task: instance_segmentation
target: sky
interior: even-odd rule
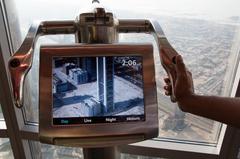
[[[136,12],[158,14],[191,16],[208,17],[214,19],[220,19],[229,17],[234,16],[240,16],[240,0],[100,0],[101,4],[113,10],[130,10]],[[87,7],[91,5],[91,0],[23,0],[15,0],[17,7],[20,12],[28,11],[32,13],[36,11],[40,12],[41,9],[46,11],[47,10],[53,10],[51,11],[57,10],[61,11],[62,15],[67,14],[74,11],[79,13],[80,10]],[[68,13],[62,13],[63,10],[68,11]]]

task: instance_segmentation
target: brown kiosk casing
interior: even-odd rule
[[[157,97],[155,79],[155,74],[153,52],[153,48],[151,44],[74,44],[70,45],[49,45],[41,46],[40,53],[39,98],[39,133],[40,141],[45,143],[68,146],[91,147],[106,147],[116,145],[132,143],[150,139],[158,136],[158,114]],[[53,57],[97,57],[99,56],[141,56],[143,60],[143,89],[144,95],[145,117],[144,121],[129,122],[107,123],[86,124],[68,125],[53,125],[52,108],[53,110],[52,75],[52,61]]]

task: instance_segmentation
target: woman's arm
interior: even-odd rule
[[[199,115],[205,117],[225,123],[240,128],[240,98],[232,98],[212,96],[203,96],[195,94],[194,91],[193,83],[191,73],[186,69],[185,65],[181,56],[177,56],[176,60],[175,71],[171,71],[171,72],[175,72],[176,77],[175,85],[173,86],[168,78],[165,79],[166,86],[164,86],[166,96],[167,95],[171,95],[173,92],[175,96],[178,104],[181,110],[197,115]]]

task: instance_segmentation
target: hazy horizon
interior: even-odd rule
[[[234,16],[240,16],[240,9],[239,11],[240,1],[238,0],[197,0],[199,1],[193,0],[167,0],[169,1],[163,0],[110,0],[100,0],[101,4],[112,10],[126,10],[136,12],[161,15],[180,16],[186,16],[219,20],[227,18]],[[83,9],[91,6],[91,0],[74,0],[76,1],[71,0],[71,2],[64,0],[42,0],[38,2],[31,0],[26,0],[24,1],[16,0],[16,4],[19,14],[22,14],[22,12],[29,12],[35,15],[34,11],[38,13],[42,10],[51,10],[54,14],[54,12],[58,12],[64,10],[66,14],[80,13]],[[63,18],[67,15],[62,14]]]

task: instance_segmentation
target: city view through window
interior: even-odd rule
[[[228,96],[230,92],[229,85],[231,78],[232,66],[236,59],[236,49],[240,40],[240,13],[236,6],[240,5],[237,0],[226,0],[220,1],[214,0],[210,2],[206,0],[200,1],[193,1],[185,0],[180,2],[176,0],[172,0],[168,2],[154,0],[146,1],[142,0],[136,1],[111,1],[103,0],[104,4],[115,12],[118,18],[152,18],[157,20],[160,24],[173,47],[182,55],[187,66],[193,75],[195,91],[200,94],[207,95],[211,95]],[[183,112],[164,95],[163,87],[164,85],[163,78],[167,75],[162,68],[154,40],[150,35],[136,34],[120,34],[120,42],[132,42],[137,43],[152,42],[155,47],[155,63],[157,87],[158,91],[159,121],[159,138],[166,138],[195,141],[210,143],[216,143],[221,129],[221,124],[211,120]],[[86,7],[91,4],[89,0],[85,0],[71,3],[61,0],[57,4],[51,1],[46,1],[37,3],[29,0],[23,3],[19,1],[16,1],[19,17],[21,30],[23,38],[33,20],[66,19],[73,19]],[[38,122],[38,88],[38,57],[38,48],[34,57],[33,67],[28,77],[29,81],[35,81],[29,83],[30,92],[32,99],[30,109],[26,109],[27,120]],[[74,37],[68,35],[62,36],[47,36],[40,39],[38,46],[41,44],[74,43]],[[55,5],[52,9],[51,5]]]

